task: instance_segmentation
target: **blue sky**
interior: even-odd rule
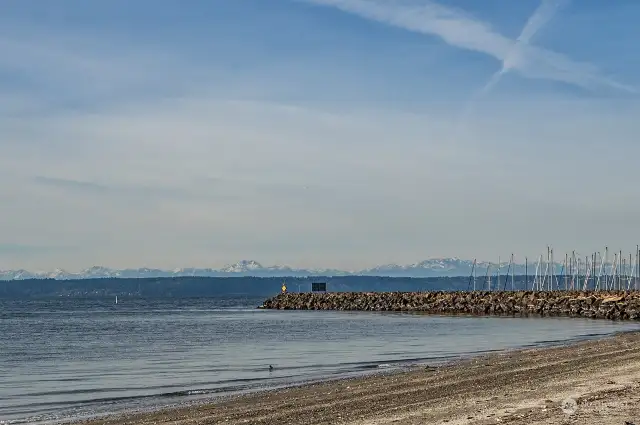
[[[0,268],[78,269],[97,264],[115,267],[162,267],[217,266],[243,259],[305,267],[325,266],[353,269],[389,262],[407,263],[441,255],[491,260],[511,255],[535,257],[553,243],[558,253],[564,250],[634,249],[633,231],[640,209],[637,180],[640,61],[635,44],[639,37],[640,2],[567,1],[283,0],[154,1],[6,0],[1,5],[0,31]]]

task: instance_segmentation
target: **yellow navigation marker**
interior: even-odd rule
[[[282,293],[286,293],[287,289],[286,285],[283,281],[282,288],[281,286]]]

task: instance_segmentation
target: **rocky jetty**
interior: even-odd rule
[[[306,293],[290,293],[280,294],[265,301],[262,308],[269,309],[300,310],[388,311],[419,312],[434,314],[498,315],[507,316],[558,316],[581,317],[616,320],[640,320],[640,292],[594,291],[575,292],[561,291],[480,292],[386,292],[366,293],[352,292]]]

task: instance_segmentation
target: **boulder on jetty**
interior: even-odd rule
[[[492,291],[454,292],[440,291],[438,292],[374,292],[282,293],[265,301],[261,308],[288,310],[323,310],[419,312],[437,314],[493,315],[511,316],[557,316],[580,317],[615,320],[640,320],[640,292],[606,291],[536,291],[502,292]]]

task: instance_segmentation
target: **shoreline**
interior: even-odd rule
[[[64,424],[102,425],[121,424],[141,425],[152,424],[265,424],[273,423],[304,424],[339,424],[364,425],[437,423],[486,425],[499,423],[530,424],[590,423],[619,424],[625,421],[640,423],[640,331],[618,331],[611,335],[564,344],[506,350],[448,361],[436,367],[420,365],[397,369],[374,371],[363,376],[339,378],[295,385],[284,388],[260,390],[246,394],[224,396],[213,400],[197,401],[150,411],[129,412],[73,421]]]

